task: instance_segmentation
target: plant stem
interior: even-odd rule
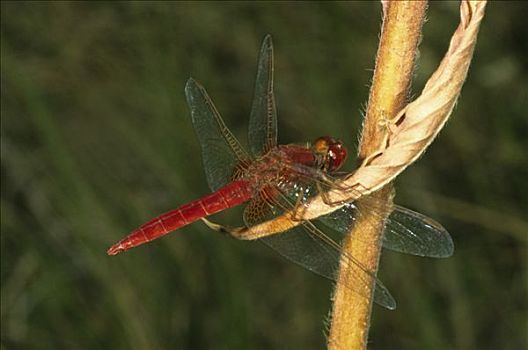
[[[384,13],[382,29],[368,105],[360,144],[359,159],[364,159],[378,149],[385,133],[390,132],[381,126],[383,121],[396,115],[407,101],[418,46],[427,5],[427,1],[388,1],[383,3]],[[345,283],[351,283],[356,276],[357,267],[347,265],[343,259],[335,292],[329,341],[329,349],[362,349],[366,348],[373,299],[374,281],[366,293],[372,297],[368,298],[346,287]],[[364,211],[362,216],[343,243],[343,250],[355,258],[367,269],[375,274],[377,271],[381,248],[383,229],[385,219],[377,215],[370,215],[368,211]],[[391,213],[393,187],[389,184],[379,191],[366,198],[358,200],[358,206],[367,205],[369,201],[375,200],[378,208],[382,202],[385,217]]]

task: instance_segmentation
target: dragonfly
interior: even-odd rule
[[[224,122],[220,114],[204,88],[191,77],[187,82],[185,88],[186,99],[190,109],[193,127],[200,142],[206,178],[212,193],[160,215],[142,225],[107,250],[108,255],[115,255],[153,240],[201,219],[210,227],[239,239],[248,240],[258,239],[291,261],[317,274],[335,281],[340,263],[346,263],[354,269],[350,282],[345,281],[346,286],[366,297],[372,294],[370,286],[375,285],[373,294],[375,303],[393,310],[397,306],[394,298],[373,272],[364,267],[357,259],[342,250],[341,241],[360,217],[364,214],[354,202],[347,203],[331,213],[314,220],[303,220],[301,209],[300,225],[283,232],[257,237],[244,235],[244,231],[213,223],[205,218],[227,209],[248,203],[243,212],[244,223],[247,228],[286,212],[300,209],[317,193],[335,188],[339,171],[347,158],[347,150],[341,141],[329,136],[321,136],[312,143],[277,145],[277,113],[275,101],[273,79],[274,70],[272,38],[268,35],[264,38],[258,58],[255,88],[249,121],[248,137],[250,152],[246,151]],[[428,257],[449,257],[453,252],[453,242],[448,232],[437,222],[421,214],[397,205],[387,219],[378,206],[372,203],[367,209],[370,215],[378,215],[385,220],[383,247],[399,252]]]

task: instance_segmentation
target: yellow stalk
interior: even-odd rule
[[[383,3],[384,13],[382,29],[373,78],[360,146],[359,158],[364,159],[380,148],[388,130],[385,126],[387,119],[396,115],[406,105],[418,46],[427,5],[426,1],[391,1]],[[329,349],[366,349],[373,297],[367,298],[346,287],[345,280],[349,283],[354,277],[354,267],[343,262],[340,267],[339,276],[335,291],[329,342]],[[344,241],[342,249],[355,258],[373,274],[377,271],[381,247],[384,219],[377,214],[372,216],[367,211]],[[389,183],[384,188],[368,197],[360,199],[358,203],[359,207],[374,199],[380,203],[385,203],[385,216],[390,214],[392,199],[392,187]],[[374,285],[371,285],[369,293],[372,297]]]

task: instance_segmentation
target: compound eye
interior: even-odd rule
[[[339,169],[344,163],[347,157],[347,150],[340,141],[335,141],[329,145],[328,155],[329,161],[328,171],[334,171]]]

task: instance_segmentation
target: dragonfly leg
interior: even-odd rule
[[[331,206],[337,206],[342,205],[353,202],[363,196],[364,192],[370,192],[368,188],[358,182],[350,186],[332,185],[334,188],[340,191],[345,194],[344,199],[342,200],[332,200],[329,195],[327,191],[326,192],[319,182],[316,185],[317,190],[325,204]]]
[[[324,203],[328,205],[334,205],[335,203],[331,201],[326,191],[325,192],[321,186],[321,184],[317,183],[316,186],[318,192],[321,196],[323,200]]]
[[[290,215],[291,220],[296,221],[302,221],[307,208],[305,204],[305,200],[302,196],[298,196],[296,200],[296,202],[293,208],[291,216]]]
[[[345,193],[349,193],[351,194],[351,198],[353,197],[354,198],[350,200],[344,199],[346,200],[336,200],[334,201],[329,197],[328,192],[324,191],[320,184],[317,184],[316,186],[319,193],[320,194],[323,201],[326,205],[333,206],[343,205],[356,199],[357,195],[356,195],[358,192],[357,187],[361,187],[361,184],[357,184],[347,188],[342,188],[341,190]]]

